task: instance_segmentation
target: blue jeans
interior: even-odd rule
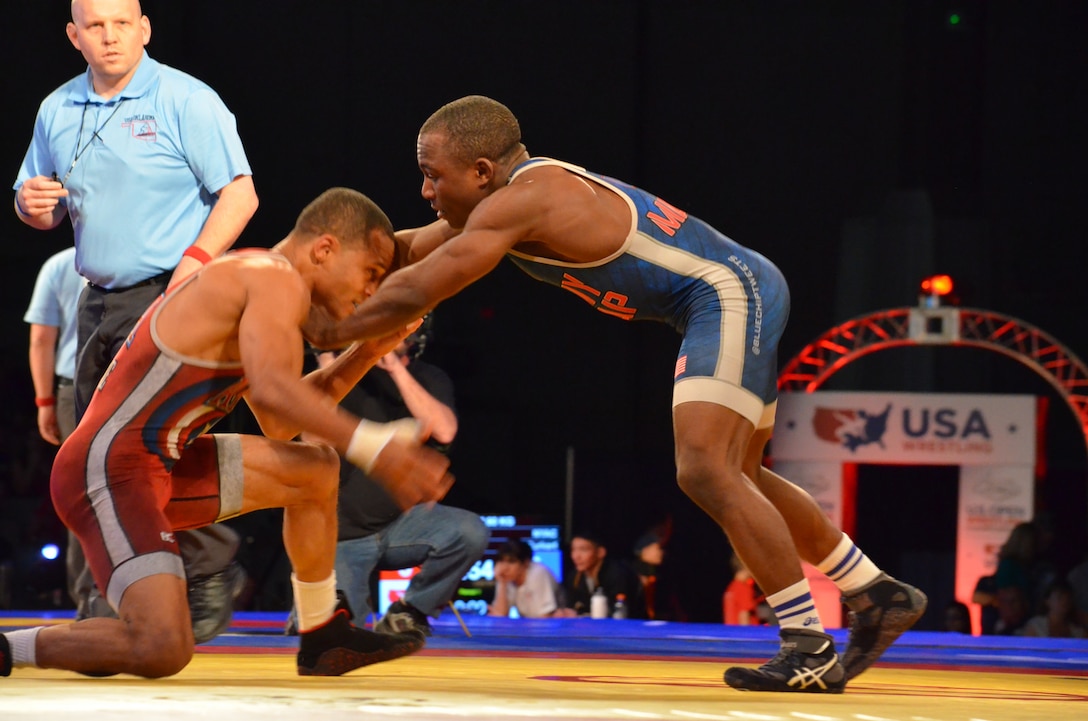
[[[420,571],[411,580],[404,597],[404,601],[429,616],[437,618],[454,595],[463,576],[482,556],[489,539],[489,530],[477,514],[458,508],[435,504],[429,508],[425,505],[416,505],[379,532],[366,537],[338,541],[335,562],[338,589],[343,589],[359,626],[370,613],[370,579],[375,570],[396,570],[420,566]]]

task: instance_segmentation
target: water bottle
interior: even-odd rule
[[[615,619],[627,619],[627,608],[625,600],[625,594],[621,593],[617,594],[612,617]]]
[[[606,618],[608,614],[608,599],[604,592],[602,587],[598,586],[593,593],[591,599],[590,614],[592,618],[597,619]]]

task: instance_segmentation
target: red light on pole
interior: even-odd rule
[[[924,294],[935,296],[947,296],[953,291],[953,280],[949,275],[944,274],[927,277],[921,283],[921,289]]]

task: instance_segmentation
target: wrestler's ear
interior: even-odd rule
[[[310,252],[311,260],[314,265],[320,265],[324,263],[339,251],[340,247],[339,239],[330,234],[326,233],[320,235],[315,238],[310,247]]]
[[[473,167],[474,179],[479,188],[484,188],[488,186],[494,177],[496,170],[496,166],[494,162],[484,157],[480,157],[474,162]]]

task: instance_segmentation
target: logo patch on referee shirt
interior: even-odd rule
[[[136,116],[127,119],[121,125],[130,129],[131,135],[134,139],[141,140],[147,142],[157,142],[157,123],[154,117],[146,116]]]

